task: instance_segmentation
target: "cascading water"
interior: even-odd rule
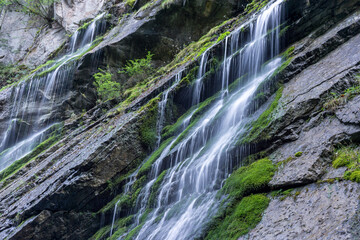
[[[159,118],[157,122],[157,147],[159,147],[161,140],[161,130],[162,132],[165,116],[166,105],[168,100],[168,94],[177,86],[181,79],[182,73],[182,71],[180,71],[175,77],[175,83],[163,93],[162,99],[159,103]]]
[[[5,132],[0,133],[1,138],[0,145],[0,171],[4,169],[13,162],[24,156],[37,146],[37,145],[50,136],[53,131],[58,128],[58,122],[62,120],[60,116],[54,110],[56,104],[59,105],[60,100],[68,94],[72,86],[73,75],[76,65],[76,60],[89,49],[96,36],[103,33],[105,29],[105,25],[103,19],[103,14],[93,20],[86,29],[76,31],[71,38],[69,48],[65,55],[43,69],[36,72],[28,79],[20,83],[12,88],[12,106],[8,126]]]
[[[241,165],[241,162],[234,162],[233,157],[228,156],[229,149],[234,146],[245,127],[251,101],[260,84],[270,77],[281,64],[281,59],[276,57],[280,52],[279,35],[279,28],[282,18],[281,14],[282,0],[276,0],[262,10],[257,19],[248,23],[250,35],[248,43],[241,42],[243,32],[241,27],[228,36],[224,42],[224,57],[218,80],[221,81],[221,89],[207,111],[197,121],[192,118],[196,110],[192,111],[182,122],[183,130],[192,122],[191,128],[175,137],[163,150],[161,154],[153,164],[147,178],[148,179],[137,198],[135,208],[134,223],[130,230],[138,235],[132,239],[192,239],[198,237],[205,225],[217,211],[219,204],[216,194],[221,187],[223,182],[231,173],[234,167]],[[198,76],[193,88],[192,105],[199,104],[204,86],[202,81],[206,70],[209,50],[202,55]],[[162,174],[165,174],[154,203],[150,206],[151,189]],[[229,83],[246,75],[246,80],[235,90],[229,90]],[[122,234],[120,240],[127,234]],[[168,90],[165,94],[167,99]],[[159,104],[164,104],[164,100]]]

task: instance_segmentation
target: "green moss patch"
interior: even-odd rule
[[[218,219],[217,223],[213,223],[213,224],[205,239],[210,240],[226,239],[230,240],[232,239],[236,240],[241,236],[247,233],[257,225],[261,221],[262,217],[262,213],[265,211],[269,204],[270,200],[269,198],[262,194],[250,195],[252,196],[245,197],[234,207],[230,210],[228,210],[225,218],[223,220],[222,218]]]
[[[360,183],[360,154],[359,149],[354,146],[346,146],[348,147],[343,147],[335,151],[335,158],[332,164],[334,168],[346,167],[348,169],[344,174],[344,179]]]
[[[257,161],[248,166],[242,167],[237,170],[227,179],[225,184],[222,190],[225,194],[229,194],[229,196],[237,199],[241,198],[247,194],[261,191],[267,188],[268,184],[271,180],[275,172],[276,168],[268,158],[264,158]]]
[[[296,152],[294,156],[297,157],[301,157],[303,154],[303,152],[297,152],[297,154]]]
[[[116,221],[115,222],[113,228],[113,235],[109,238],[110,233],[111,229],[111,225],[108,225],[102,228],[95,233],[89,240],[97,240],[104,239],[115,240],[117,239],[126,232],[128,228],[133,222],[133,215],[130,215],[130,216],[122,218]]]
[[[247,5],[244,11],[247,15],[248,14],[259,11],[261,9],[267,5],[268,1],[269,0],[251,0],[253,1],[248,4]]]

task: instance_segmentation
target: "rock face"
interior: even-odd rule
[[[5,64],[19,62],[33,67],[46,61],[52,53],[67,41],[66,32],[73,32],[85,21],[108,9],[113,15],[109,22],[114,25],[99,45],[84,55],[78,63],[72,90],[64,99],[58,99],[57,115],[63,115],[64,127],[60,141],[39,154],[30,162],[0,183],[0,239],[88,239],[98,231],[100,223],[111,224],[112,212],[100,212],[116,195],[123,188],[125,175],[135,166],[139,165],[151,152],[153,146],[148,146],[143,139],[144,123],[154,115],[146,102],[155,98],[173,81],[177,71],[168,72],[147,89],[136,96],[124,109],[111,108],[116,104],[110,101],[96,106],[96,94],[91,80],[97,66],[116,72],[127,60],[144,57],[147,51],[154,53],[157,67],[161,67],[173,60],[175,55],[187,44],[198,39],[212,27],[242,11],[246,1],[219,1],[191,0],[183,7],[184,1],[173,1],[165,8],[162,0],[155,0],[145,8],[146,1],[135,1],[133,10],[125,2],[98,0],[85,1],[77,0],[63,0],[55,3],[55,18],[61,25],[48,26],[44,20],[9,10],[3,10],[0,20],[0,39],[5,44],[0,45],[0,57]],[[360,14],[357,10],[360,5],[360,1],[354,0],[331,1],[287,0],[289,18],[286,42],[293,47],[288,63],[276,77],[283,86],[282,95],[269,123],[263,130],[268,136],[249,143],[258,145],[255,153],[262,151],[279,167],[269,185],[269,191],[296,188],[286,197],[267,194],[271,201],[260,223],[241,239],[360,239],[360,207],[359,202],[360,184],[342,179],[346,168],[334,169],[331,164],[335,147],[348,142],[360,143],[360,98],[358,94],[329,110],[324,106],[331,100],[332,92],[340,94],[350,87],[357,84],[360,67]],[[182,100],[190,88],[185,82],[176,89],[170,118],[175,118],[188,107]],[[0,133],[11,112],[11,88],[0,92]],[[192,58],[179,67],[188,67],[197,64]],[[213,50],[210,57],[224,55]],[[265,107],[258,110],[254,115],[260,116]]]
[[[0,51],[0,61],[6,64],[11,64],[21,62],[18,64],[24,64],[30,67],[38,66],[46,61],[52,53],[53,53],[66,41],[66,37],[64,29],[60,25],[56,24],[49,26],[47,22],[40,17],[23,13],[11,8],[4,8],[1,13],[0,22],[0,34],[1,38]]]
[[[311,184],[293,191],[292,195],[282,200],[278,198],[272,200],[268,208],[264,213],[261,223],[247,235],[238,239],[267,239],[272,240],[279,239],[317,239],[321,240],[330,239],[357,239],[360,237],[359,232],[359,201],[358,196],[360,192],[359,184],[355,183],[342,182],[338,182],[333,184]]]
[[[62,0],[55,3],[54,9],[55,13],[55,18],[63,27],[66,31],[72,33],[78,29],[85,20],[92,19],[98,15],[101,11],[106,1],[104,0],[89,0],[85,1],[81,0]]]

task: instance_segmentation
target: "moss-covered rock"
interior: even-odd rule
[[[231,239],[235,240],[239,237],[247,233],[252,229],[260,222],[262,218],[262,214],[266,209],[269,205],[270,199],[263,194],[258,194],[254,195],[251,195],[242,199],[235,207],[228,211],[228,213],[224,219],[218,219],[217,224],[214,224],[205,239],[209,240],[226,239],[231,240]]]
[[[268,187],[268,184],[271,180],[275,172],[276,168],[268,158],[264,158],[257,161],[248,166],[242,167],[237,170],[227,179],[225,184],[222,190],[225,194],[229,194],[230,197],[234,198],[239,199],[247,195],[247,194],[262,191]]]

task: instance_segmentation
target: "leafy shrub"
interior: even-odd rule
[[[119,73],[124,73],[131,77],[137,75],[150,74],[154,71],[153,70],[151,63],[153,55],[150,51],[149,51],[145,58],[132,60],[127,61],[127,62],[123,70],[119,71]]]
[[[106,101],[111,99],[120,97],[121,95],[121,84],[112,80],[112,74],[108,71],[103,70],[99,68],[99,72],[93,75],[95,79],[94,83],[93,83],[96,88],[97,92],[99,96],[102,101]]]

